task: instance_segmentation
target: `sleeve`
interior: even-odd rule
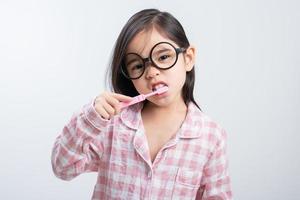
[[[201,183],[196,199],[199,200],[232,200],[232,193],[230,179],[228,172],[228,159],[226,153],[226,138],[227,136],[225,130],[221,130],[221,139],[217,144],[208,161],[204,167],[203,173],[203,177]]]
[[[61,134],[56,138],[52,152],[51,158],[52,166],[53,171],[56,176],[64,180],[70,180],[74,178],[80,174],[84,172],[90,172],[98,170],[98,164],[104,152],[104,148],[105,132],[107,132],[107,126],[110,120],[103,119],[96,111],[94,107],[94,99],[92,102],[84,106],[77,114],[73,114],[69,122],[63,129]]]

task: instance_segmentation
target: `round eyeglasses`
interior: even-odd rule
[[[151,62],[153,65],[155,67],[162,70],[166,70],[172,68],[176,63],[178,59],[178,54],[183,52],[187,49],[183,48],[176,48],[171,44],[167,42],[160,42],[153,46],[150,52],[150,56],[147,58],[143,58],[139,55],[135,53],[130,53],[126,54],[121,70],[124,76],[129,79],[137,79],[141,77],[145,71],[147,62]]]

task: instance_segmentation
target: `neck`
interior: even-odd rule
[[[175,114],[179,114],[186,113],[187,109],[187,107],[184,101],[178,101],[173,103],[166,106],[160,106],[156,105],[149,101],[144,105],[143,111],[149,113],[151,113],[152,116],[168,116]]]

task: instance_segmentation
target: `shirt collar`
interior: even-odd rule
[[[201,132],[202,131],[200,131],[203,126],[203,115],[199,108],[192,102],[191,101],[188,105],[188,111],[186,117],[179,130],[178,135],[179,138],[196,138],[200,136]],[[145,103],[141,102],[126,108],[121,112],[120,117],[123,123],[130,128],[133,129],[137,130],[142,122],[141,111],[143,107],[144,104]]]
[[[123,123],[130,128],[137,130],[140,124],[141,122],[142,124],[141,111],[143,107],[143,102],[142,102],[131,106],[127,107],[121,112],[120,117]]]
[[[191,101],[188,105],[188,111],[185,119],[181,126],[181,127],[178,134],[179,138],[198,138],[200,135],[202,131],[201,130],[203,126],[203,115],[201,110],[192,102]]]

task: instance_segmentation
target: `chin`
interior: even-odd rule
[[[166,107],[170,105],[171,103],[171,102],[166,100],[162,100],[160,101],[152,101],[150,102],[156,106],[161,107]]]

